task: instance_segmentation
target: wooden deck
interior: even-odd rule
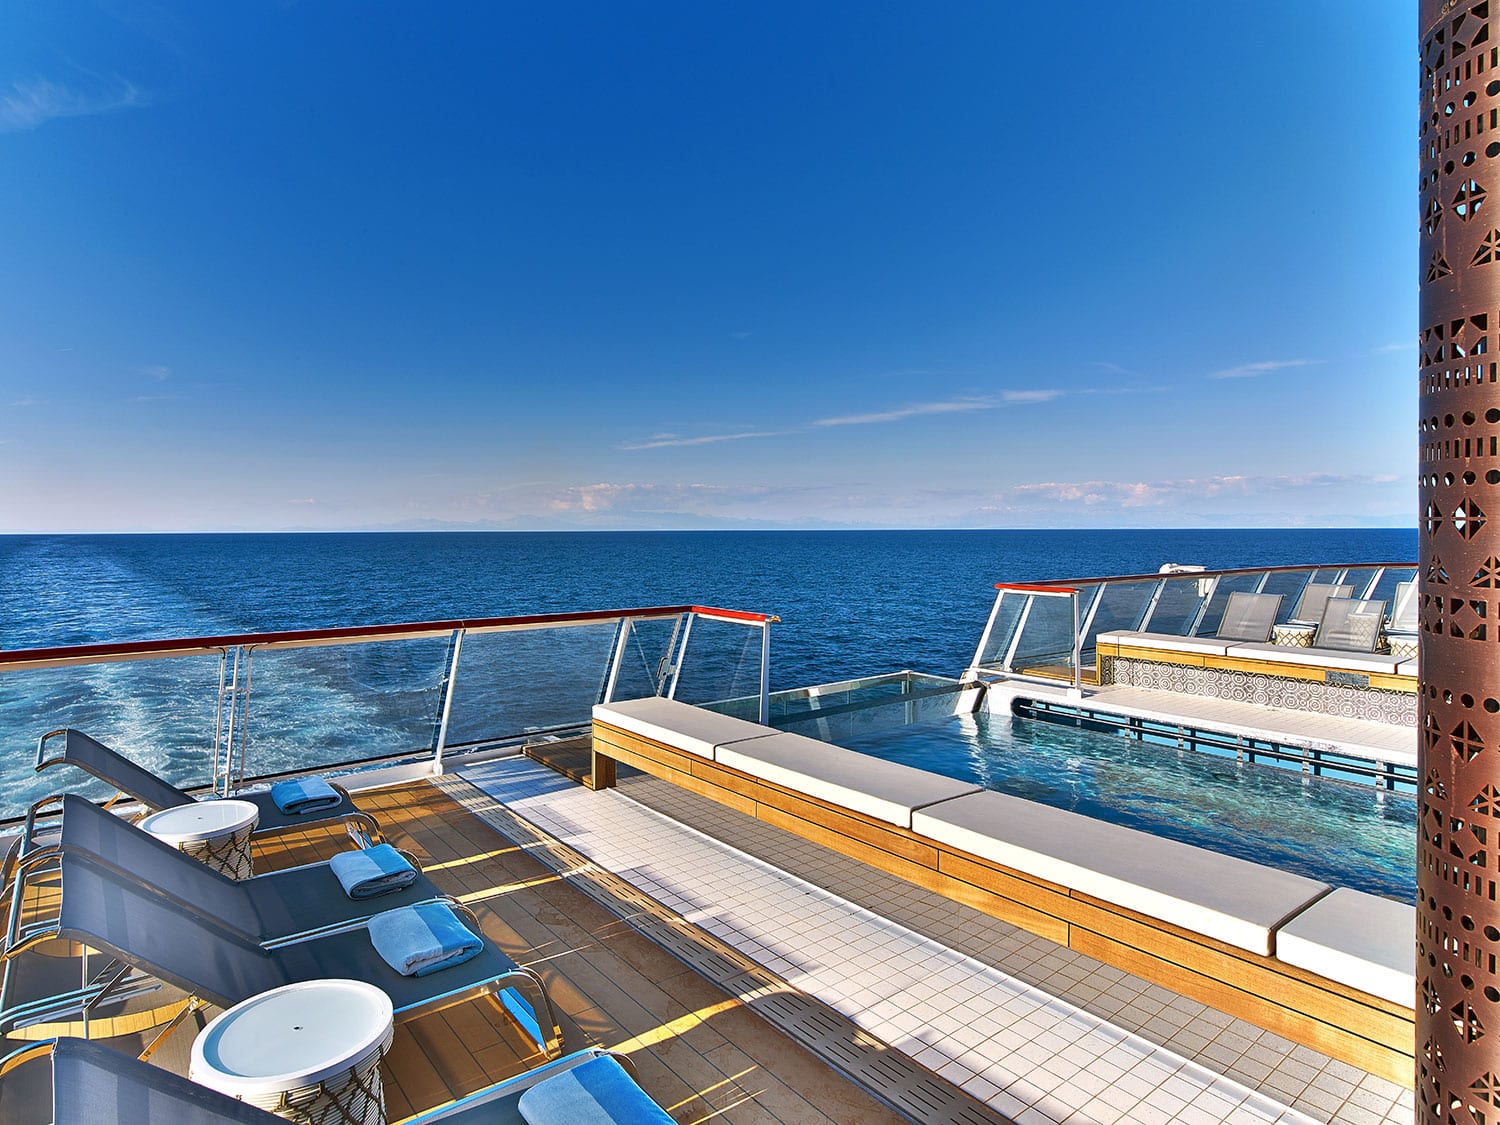
[[[905,1120],[564,880],[425,781],[358,795],[359,805],[376,816],[391,843],[414,854],[431,880],[477,913],[486,935],[512,958],[542,975],[559,1016],[566,1050],[597,1044],[627,1055],[645,1089],[680,1122],[895,1122]],[[384,1066],[388,1115],[392,1122],[464,1095],[539,1062],[503,1014],[483,999],[401,1024]],[[255,842],[257,872],[324,859],[348,845],[341,833],[320,830]],[[154,1061],[181,1070],[196,1025],[216,1013],[211,1008],[182,1029]],[[113,1045],[135,1051],[150,1037],[133,1024],[118,1024],[127,1034]],[[174,997],[156,994],[146,1006],[165,1011]]]

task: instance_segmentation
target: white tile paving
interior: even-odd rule
[[[556,775],[529,761],[510,760],[470,767],[460,774],[527,820],[626,880],[879,1038],[1020,1122],[1303,1122],[1317,1120],[1246,1086],[960,951],[942,944],[614,792],[556,788]],[[1228,1018],[1201,1029],[1206,1038],[1235,1031]],[[1160,1008],[1166,1010],[1181,997],[1151,985]],[[1252,1044],[1225,1043],[1224,1052],[1237,1060]],[[1101,968],[1102,988],[1128,976]],[[1400,1099],[1382,1120],[1402,1120]]]

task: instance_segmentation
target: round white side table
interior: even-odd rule
[[[249,840],[258,822],[259,813],[256,804],[239,800],[213,800],[196,802],[159,811],[142,819],[137,826],[235,880],[247,878],[254,874]]]
[[[376,986],[355,980],[325,979],[287,985],[250,998],[220,1014],[206,1026],[193,1043],[189,1078],[293,1121],[315,1125],[386,1125],[380,1061],[393,1039],[393,1008],[388,995]]]

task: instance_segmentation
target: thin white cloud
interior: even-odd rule
[[[137,372],[159,382],[166,381],[171,375],[171,369],[164,365],[147,365],[136,368]]]
[[[1067,392],[1058,388],[1047,388],[1045,389],[1017,390],[1008,390],[1001,393],[1002,401],[1009,404],[1026,404],[1048,402],[1063,396]]]
[[[1208,377],[1216,380],[1258,377],[1279,370],[1314,365],[1322,362],[1314,359],[1298,358],[1299,359],[1261,361],[1249,363],[1211,373]]]
[[[711,506],[763,497],[769,490],[763,486],[735,486],[692,483],[673,484],[600,482],[594,484],[569,487],[554,492],[547,501],[547,507],[554,512],[596,513],[624,509],[640,509],[691,512],[700,512]]]
[[[89,88],[73,87],[41,78],[14,81],[7,90],[0,90],[0,132],[26,131],[36,129],[50,120],[112,113],[146,104],[146,96],[137,86],[122,79],[90,76]]]
[[[1124,508],[1152,507],[1231,494],[1252,495],[1348,486],[1389,485],[1402,479],[1394,474],[1353,474],[1311,473],[1298,475],[1229,475],[1158,481],[1115,481],[1039,482],[1015,486],[1007,491],[1013,498],[1052,504],[1078,504],[1089,507],[1105,505]]]
[[[1371,349],[1371,354],[1385,354],[1405,352],[1415,352],[1418,345],[1414,342],[1405,342],[1403,343],[1389,343],[1375,347]]]
[[[878,424],[885,424],[919,416],[978,411],[993,409],[997,402],[990,398],[967,398],[950,401],[922,403],[887,411],[834,417],[815,420],[810,424],[819,427]]]
[[[183,396],[176,394],[156,394],[154,395],[141,395],[133,396],[129,401],[136,403],[146,403],[170,401],[176,401],[181,400]]]
[[[40,399],[33,396],[27,396],[9,403],[8,405],[13,408],[30,408],[45,405],[46,400]]]
[[[290,498],[285,502],[290,504],[305,505],[314,505],[319,502],[314,498]]]
[[[690,437],[682,437],[675,435],[657,435],[645,441],[620,444],[617,448],[624,451],[635,451],[661,448],[704,445],[732,441],[782,436],[788,431],[753,431],[748,432]]]

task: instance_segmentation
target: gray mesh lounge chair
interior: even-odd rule
[[[1386,604],[1383,600],[1344,598],[1329,598],[1314,640],[1314,648],[1354,652],[1374,652],[1384,622]]]
[[[1304,589],[1291,615],[1290,622],[1306,625],[1316,625],[1322,620],[1325,604],[1331,598],[1348,598],[1353,592],[1353,586],[1348,584],[1325,584],[1309,583]]]
[[[196,799],[79,730],[59,729],[43,735],[38,743],[36,771],[62,765],[72,765],[104,781],[153,810],[172,808],[191,803]],[[378,843],[383,839],[374,818],[357,808],[347,791],[335,785],[342,798],[338,806],[302,815],[281,812],[267,791],[237,794],[236,798],[255,803],[260,815],[256,835],[303,829],[313,825],[341,821],[353,837],[361,842]],[[61,754],[47,757],[48,742],[61,737]]]
[[[237,881],[188,856],[106,810],[73,793],[61,796],[61,827],[39,826],[33,816],[29,818],[16,862],[44,851],[38,838],[44,833],[51,838],[46,848],[75,851],[176,902],[262,944],[277,944],[291,937],[357,924],[382,911],[443,897],[443,893],[420,873],[412,886],[374,898],[350,900],[327,863],[312,864]]]
[[[285,1119],[191,1081],[187,1078],[88,1040],[62,1038],[25,1046],[0,1061],[0,1120],[22,1122],[130,1122],[134,1125],[285,1125]],[[479,1125],[526,1125],[516,1105],[523,1092],[588,1061],[611,1054],[600,1048],[586,1048],[492,1085],[455,1102],[407,1119],[406,1125]],[[629,1062],[614,1055],[628,1071]]]
[[[268,949],[182,905],[143,889],[141,885],[76,852],[36,853],[18,865],[11,900],[0,989],[0,1033],[102,1003],[112,984],[86,984],[70,994],[23,998],[25,966],[39,944],[56,939],[76,941],[111,958],[120,966],[134,967],[194,997],[225,1007],[284,984],[333,977],[360,979],[383,989],[390,997],[398,1017],[418,1015],[480,997],[492,998],[549,1056],[555,1053],[559,1034],[553,1010],[539,975],[518,965],[486,939],[477,957],[424,977],[407,977],[392,969],[375,950],[363,925]],[[22,909],[28,884],[51,891],[51,905],[43,917],[26,917]],[[479,932],[477,920],[465,907],[449,902],[456,910],[468,914],[472,930]]]
[[[67,1038],[31,1044],[0,1060],[0,1120],[11,1122],[135,1122],[157,1125],[286,1125],[283,1118],[86,1039]]]
[[[1251,642],[1266,642],[1270,638],[1282,600],[1282,595],[1235,592],[1230,594],[1215,635],[1220,639]]]

